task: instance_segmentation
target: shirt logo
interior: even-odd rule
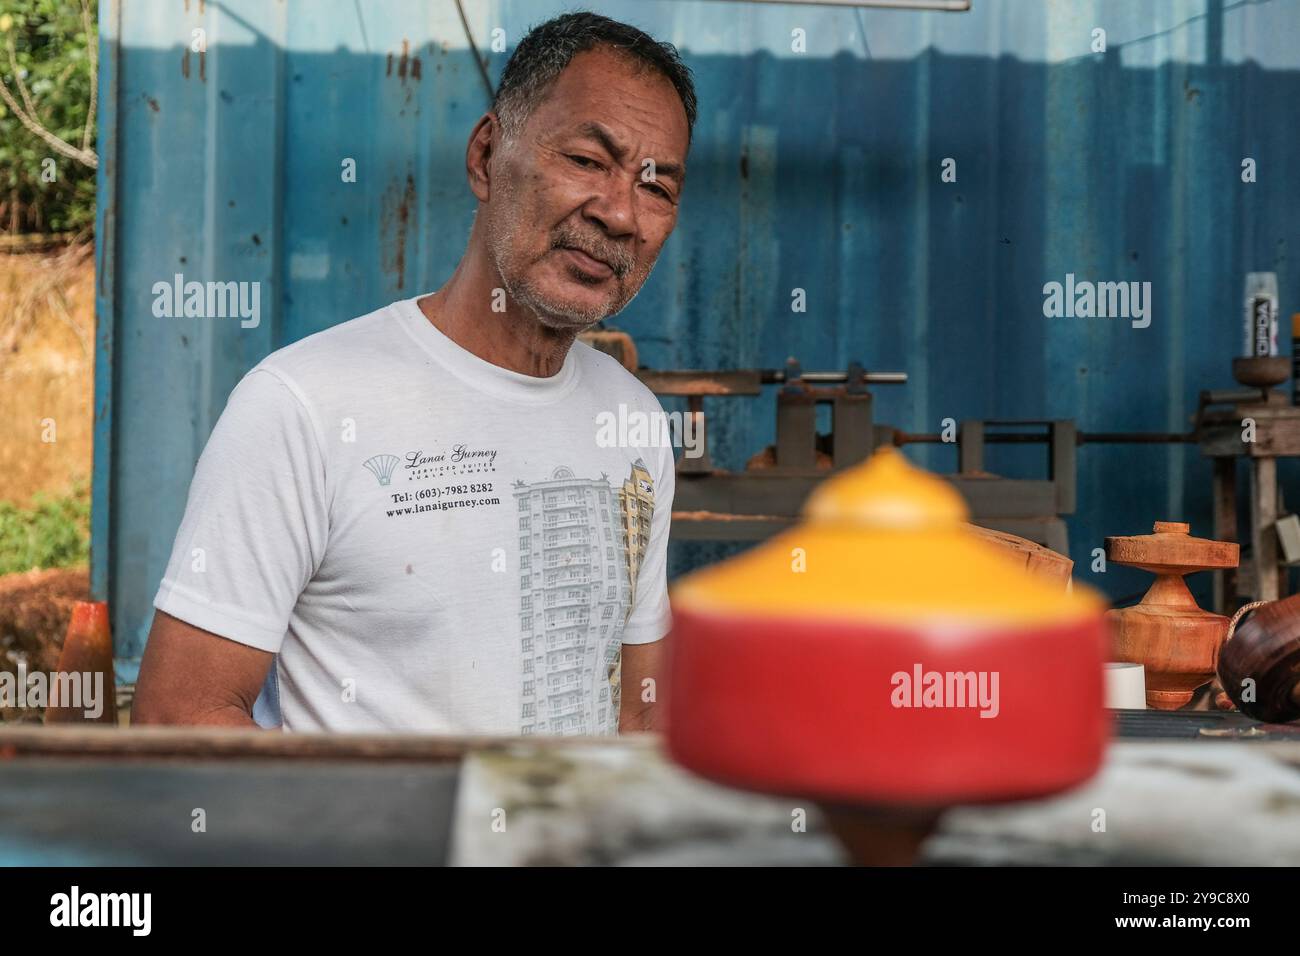
[[[400,459],[396,456],[384,454],[374,456],[363,463],[363,466],[373,473],[382,487],[390,484],[391,476]]]

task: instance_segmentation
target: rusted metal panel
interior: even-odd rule
[[[1300,126],[1288,120],[1300,98],[1300,5],[1148,0],[985,0],[965,13],[920,13],[797,5],[619,1],[588,4],[678,44],[697,75],[701,105],[681,219],[648,284],[616,323],[635,337],[643,364],[656,369],[779,368],[791,354],[806,368],[892,368],[908,372],[908,385],[875,390],[874,422],[912,433],[938,433],[944,419],[1073,419],[1084,432],[1184,431],[1200,390],[1232,386],[1228,361],[1239,350],[1242,279],[1247,271],[1276,270],[1284,315],[1299,307],[1300,187],[1289,171],[1300,152]],[[269,350],[444,281],[461,253],[474,208],[463,174],[464,142],[488,95],[467,24],[493,82],[527,26],[569,7],[563,0],[466,0],[466,25],[452,5],[421,2],[103,0],[102,87],[94,545],[95,596],[110,600],[124,679],[142,649],[156,589],[182,510],[194,463],[235,381]],[[1077,513],[1070,518],[1071,557],[1085,570],[1103,536],[1149,526],[1153,515],[1179,515],[1208,530],[1212,508],[1209,463],[1184,444],[1082,447]],[[151,288],[179,273],[199,281],[259,281],[263,294],[259,324],[153,316]],[[1070,274],[1092,281],[1151,281],[1152,323],[1043,316],[1043,285]],[[775,388],[758,399],[728,400],[708,421],[716,465],[735,470],[774,439]],[[1042,448],[990,444],[985,468],[1017,478],[1040,470]],[[909,448],[909,456],[939,471],[956,471],[956,451],[938,442]],[[1138,576],[1119,569],[1084,577],[1117,597],[1138,589]],[[674,546],[675,570],[727,553],[726,547]],[[1243,157],[1257,162],[1257,182],[1241,182]],[[1091,51],[1093,28],[1107,30],[1106,52]],[[1278,481],[1293,488],[1297,471],[1284,462]],[[941,179],[944,158],[956,161],[956,182]],[[792,311],[793,290],[804,290],[807,311]],[[796,27],[807,37],[804,53],[791,49]]]

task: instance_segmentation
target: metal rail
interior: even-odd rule
[[[1117,444],[1121,443],[1152,444],[1194,443],[1198,440],[1194,432],[1183,433],[1161,432],[1076,432],[1076,444]],[[1040,444],[1050,442],[1051,436],[1045,433],[993,433],[985,433],[983,439],[984,443],[1017,444]],[[930,443],[946,443],[939,433],[918,433],[896,432],[894,441],[895,445]]]

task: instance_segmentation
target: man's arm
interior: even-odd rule
[[[263,364],[247,374],[233,391],[197,463],[180,526],[154,602],[156,613],[143,660],[133,711],[134,722],[253,727],[252,707],[275,656],[282,646],[295,604],[324,556],[330,531],[324,445],[298,387],[284,373]]]
[[[662,730],[662,710],[656,702],[663,692],[666,678],[666,637],[671,621],[667,584],[667,554],[675,486],[675,460],[671,446],[665,445],[659,449],[659,459],[655,471],[654,506],[649,539],[637,578],[637,590],[632,611],[623,629],[619,733]],[[650,394],[647,401],[663,414],[657,399]]]
[[[621,692],[619,733],[658,731],[660,710],[657,701],[662,683],[662,671],[665,660],[665,638],[650,643],[622,645]]]
[[[130,718],[133,725],[158,724],[258,728],[252,717],[253,706],[275,656],[269,652],[232,641],[186,623],[161,611],[156,611],[141,666]]]

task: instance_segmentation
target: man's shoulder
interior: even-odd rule
[[[280,348],[266,356],[258,366],[288,374],[306,373],[335,365],[354,366],[369,357],[401,348],[400,331],[394,303],[342,322],[312,334]]]
[[[614,357],[580,341],[575,341],[574,346],[584,367],[584,378],[587,383],[588,394],[610,421],[621,421],[620,405],[628,412],[649,416],[649,421],[667,423],[671,434],[678,434],[670,423],[658,396],[635,374]],[[647,450],[640,464],[649,465],[657,483],[674,466],[674,455],[671,444],[661,444]],[[650,434],[659,434],[657,424],[650,428]]]
[[[409,335],[404,328],[399,301],[309,335],[267,355],[249,373],[248,378],[256,377],[256,373],[268,373],[286,386],[306,405],[328,404],[333,396],[345,401],[355,402],[357,395],[375,387],[376,381],[390,381],[402,372],[403,366],[413,355]]]
[[[652,409],[661,409],[659,399],[638,377],[614,357],[580,340],[575,340],[572,347],[583,369],[584,378],[590,382],[590,387],[607,400],[612,398]]]

